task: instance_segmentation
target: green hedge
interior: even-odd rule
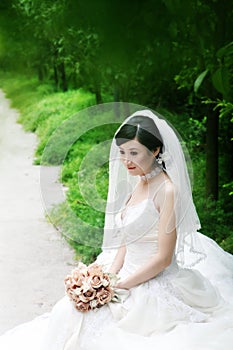
[[[45,148],[53,133],[66,120],[81,110],[95,104],[95,96],[89,92],[82,90],[71,90],[67,92],[54,92],[52,86],[48,83],[42,85],[35,79],[9,75],[0,75],[2,89],[12,101],[12,106],[20,111],[19,122],[23,124],[25,130],[36,132],[39,141],[36,153],[35,163],[40,164]],[[205,180],[205,154],[204,150],[205,134],[205,118],[200,122],[184,114],[179,115],[163,110],[159,110],[176,128],[185,142],[191,156],[194,173],[194,186],[193,191],[194,199],[202,225],[202,232],[214,239],[226,250],[233,253],[233,226],[230,212],[226,210],[226,204],[229,200],[227,190],[221,187],[219,201],[215,202],[210,199],[206,199],[204,186]],[[102,140],[111,139],[118,125],[113,124],[103,127],[97,127],[89,131],[72,145],[63,163],[61,181],[68,188],[67,195],[67,203],[72,212],[83,221],[101,230],[104,224],[104,213],[94,209],[86,203],[77,184],[77,175],[82,160],[94,144],[100,144]],[[87,262],[93,260],[100,250],[95,244],[95,238],[100,241],[100,237],[94,237],[90,234],[95,235],[95,231],[88,231],[88,229],[78,227],[66,205],[62,204],[53,209],[50,215],[54,224],[70,234],[67,239],[76,251],[77,258]],[[108,164],[105,163],[98,171],[96,179],[96,188],[100,198],[106,199],[108,184]],[[47,158],[42,160],[47,164],[58,164],[62,152],[59,148],[46,151]],[[65,139],[70,137],[69,133],[61,134],[61,138]],[[88,239],[93,242],[88,247]],[[93,162],[93,171],[96,166]]]

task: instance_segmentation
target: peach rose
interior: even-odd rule
[[[79,275],[87,276],[88,274],[88,267],[84,264],[80,262],[76,268],[72,270],[72,273],[71,273],[74,278],[78,278]]]
[[[72,285],[72,277],[73,276],[69,275],[65,277],[67,278],[64,279],[65,286],[68,287]]]
[[[85,303],[81,301],[79,301],[75,306],[78,311],[82,312],[86,312],[90,310],[91,309],[89,303]]]
[[[104,274],[102,280],[102,285],[105,287],[109,286],[111,281],[110,280],[109,276],[107,275],[109,274]]]
[[[88,275],[91,276],[97,275],[101,277],[102,279],[103,275],[103,272],[101,266],[97,265],[99,264],[94,263],[88,266]]]
[[[106,288],[102,288],[97,292],[96,296],[98,300],[99,304],[103,305],[109,302],[110,302],[114,295],[114,293],[112,289],[108,287]]]
[[[88,279],[88,283],[92,288],[97,289],[101,287],[102,285],[102,276],[99,276],[98,274],[95,274],[91,275]]]
[[[72,290],[68,289],[69,290],[66,290],[68,296],[72,301],[74,296],[74,295]]]
[[[80,303],[80,299],[79,296],[75,295],[72,296],[72,302],[73,300],[76,305],[79,301]]]
[[[83,280],[86,278],[82,275],[76,275],[72,280],[73,285],[76,286],[81,287],[83,283]]]
[[[101,266],[98,264],[94,262],[95,263],[91,263],[88,267],[88,270],[95,269],[97,269],[102,270]]]
[[[92,289],[91,289],[87,291],[83,293],[82,292],[79,296],[79,298],[82,302],[86,303],[92,300],[96,297],[96,290]]]

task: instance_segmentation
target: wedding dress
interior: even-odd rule
[[[111,302],[96,311],[81,313],[76,310],[66,295],[53,307],[52,311],[17,327],[0,337],[0,350],[7,350],[102,350],[151,349],[204,350],[227,350],[232,348],[233,334],[233,257],[221,249],[215,242],[201,234],[197,232],[207,253],[207,259],[199,264],[193,269],[179,268],[174,255],[171,265],[157,276],[147,282],[132,288],[122,303],[115,303]],[[119,275],[123,278],[132,273],[152,256],[156,254],[157,246],[159,214],[154,205],[151,197],[133,206],[126,207],[123,213],[118,213],[115,220],[120,234],[129,242],[124,263]],[[113,258],[111,252],[102,252],[96,261],[107,266]]]

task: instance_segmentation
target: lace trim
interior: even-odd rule
[[[157,277],[147,282],[147,290],[151,297],[157,297],[159,301],[159,305],[161,306],[161,310],[165,310],[165,312],[169,312],[170,315],[174,314],[174,318],[177,322],[181,321],[194,322],[202,322],[207,319],[207,315],[192,307],[185,303],[181,293],[172,283],[172,279],[173,273],[169,271],[170,272],[165,271],[161,272]]]

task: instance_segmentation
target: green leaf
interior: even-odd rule
[[[229,71],[226,67],[219,67],[212,76],[212,81],[214,86],[216,90],[222,94],[224,98],[228,96],[230,90],[230,86]]]
[[[194,91],[196,94],[198,90],[207,74],[209,70],[207,69],[201,73],[197,78],[194,83]]]
[[[216,56],[221,59],[223,56],[232,54],[233,52],[233,41],[231,42],[225,46],[221,48],[217,51]]]

